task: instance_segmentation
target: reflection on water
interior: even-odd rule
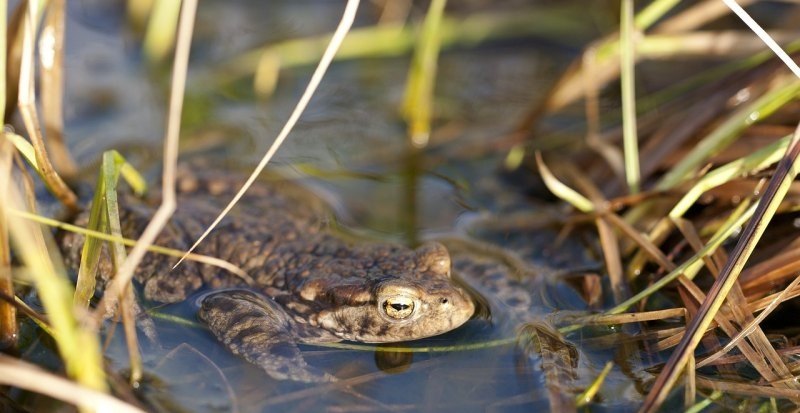
[[[306,361],[339,377],[340,382],[318,386],[273,380],[257,368],[232,355],[203,328],[165,319],[165,314],[194,322],[194,310],[187,302],[155,309],[160,343],[142,343],[147,375],[137,392],[151,410],[196,412],[249,411],[546,411],[552,408],[552,380],[543,369],[542,346],[517,346],[516,337],[520,323],[546,319],[554,305],[542,291],[558,294],[558,308],[583,309],[581,298],[549,269],[550,277],[528,271],[532,268],[588,267],[593,263],[569,243],[554,249],[555,231],[522,229],[504,220],[512,204],[524,212],[540,206],[515,202],[524,198],[494,185],[499,156],[472,156],[491,146],[485,144],[509,129],[556,74],[551,70],[569,60],[569,52],[540,41],[523,40],[445,52],[440,61],[437,103],[441,121],[436,136],[445,142],[431,147],[424,157],[408,155],[404,128],[398,121],[396,110],[403,92],[408,60],[403,58],[337,63],[275,162],[277,166],[303,177],[335,202],[341,223],[364,235],[414,244],[422,239],[456,233],[468,243],[454,249],[454,261],[480,255],[483,270],[458,274],[486,299],[492,312],[491,318],[475,318],[456,331],[407,345],[436,351],[378,352],[367,346],[361,350],[303,346]],[[97,19],[120,19],[121,9],[87,2],[70,3],[67,39],[66,128],[72,150],[81,164],[92,164],[105,149],[114,148],[152,176],[156,175],[165,102],[164,73],[144,69],[133,34],[123,25],[90,24]],[[184,153],[225,158],[235,169],[254,164],[280,129],[308,77],[307,68],[285,73],[272,101],[255,103],[241,85],[221,93],[192,94],[201,88],[190,79],[183,142]],[[196,75],[240,51],[262,42],[313,34],[335,26],[341,3],[321,1],[202,1],[191,66]],[[578,373],[562,391],[569,397],[583,389],[614,354],[605,348],[581,349],[569,361]],[[628,411],[636,402],[610,401],[636,398],[631,380],[615,370],[604,387],[608,399],[595,410]],[[113,369],[124,372],[127,364],[123,339],[117,331],[107,352]],[[511,249],[522,264],[510,265],[502,254],[486,253],[486,245]],[[26,357],[43,359],[47,343],[33,345]],[[465,346],[478,343],[488,344],[483,348],[442,350],[447,346]],[[499,268],[497,276],[487,276],[486,268]],[[37,405],[25,397],[20,397],[26,405]],[[87,167],[86,176],[94,176],[95,170]],[[477,182],[489,182],[489,191]]]

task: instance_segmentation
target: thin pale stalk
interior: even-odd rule
[[[673,308],[675,309],[656,310],[652,311],[629,313],[609,315],[594,315],[585,317],[581,317],[569,322],[579,323],[585,325],[608,325],[661,320],[668,318],[681,317],[686,317],[686,308]]]
[[[22,55],[20,71],[20,83],[18,100],[19,110],[35,151],[37,162],[46,185],[60,201],[73,212],[78,210],[77,198],[57,173],[50,162],[40,127],[36,108],[34,78],[34,65],[33,61],[35,36],[36,31],[37,1],[29,1],[24,22]]]
[[[723,0],[724,3],[753,31],[763,43],[767,45],[770,49],[792,72],[796,77],[800,78],[800,68],[795,62],[776,42],[736,1],[730,0]]]
[[[653,412],[658,409],[675,383],[686,364],[689,355],[693,353],[701,338],[715,316],[769,222],[786,193],[797,172],[799,166],[797,160],[800,153],[800,126],[798,126],[786,155],[779,163],[775,174],[770,181],[762,198],[757,205],[753,218],[749,221],[722,272],[712,286],[697,315],[691,322],[681,342],[675,350],[647,396],[640,410],[642,412]]]
[[[600,121],[599,86],[595,77],[596,53],[596,49],[593,45],[585,50],[581,63],[582,67],[581,73],[584,82],[585,96],[586,127],[587,145],[601,155],[609,166],[617,176],[622,177],[624,174],[624,161],[621,152],[616,146],[612,145],[600,138]]]
[[[145,413],[142,410],[106,394],[77,384],[48,372],[32,364],[0,354],[0,384],[21,388],[52,397],[76,405],[85,406],[99,412],[104,411],[124,413]]]
[[[250,187],[272,158],[293,128],[307,106],[344,39],[353,24],[360,0],[348,0],[343,16],[329,44],[298,103],[276,139],[238,192],[186,253],[191,253],[208,235],[228,213]],[[178,267],[185,257],[182,257],[174,267]]]
[[[620,60],[621,78],[623,137],[626,180],[630,193],[638,193],[640,189],[640,175],[635,93],[635,43],[634,38],[637,34],[634,27],[633,0],[623,0],[621,4]]]
[[[165,133],[162,185],[162,202],[130,253],[119,268],[115,278],[107,290],[95,314],[95,322],[99,323],[107,308],[113,308],[119,297],[131,280],[135,269],[145,254],[148,246],[152,245],[156,238],[176,209],[176,193],[175,186],[180,126],[180,122],[187,74],[189,55],[197,4],[197,0],[184,0],[181,4],[181,9],[173,71],[172,76],[169,109],[167,120],[167,129]]]

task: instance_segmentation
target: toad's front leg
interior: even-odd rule
[[[215,336],[227,346],[230,351],[259,366],[275,379],[308,382],[326,382],[335,380],[334,376],[320,371],[308,365],[302,356],[296,344],[289,317],[279,305],[270,299],[249,291],[239,290],[229,290],[213,293],[205,297],[202,302],[199,317],[206,322]]]

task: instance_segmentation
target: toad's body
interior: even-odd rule
[[[462,325],[473,314],[474,306],[468,295],[450,281],[450,256],[443,246],[431,242],[415,250],[391,244],[352,244],[326,231],[326,206],[302,188],[282,180],[255,185],[236,212],[224,221],[200,246],[197,252],[227,260],[243,269],[252,279],[250,283],[219,268],[188,262],[171,271],[175,259],[153,254],[147,256],[135,276],[143,284],[146,298],[161,302],[179,302],[205,285],[212,292],[203,296],[199,315],[217,337],[233,352],[258,365],[275,378],[309,381],[331,380],[332,376],[315,370],[304,362],[295,342],[313,343],[346,340],[375,343],[413,340],[443,333]],[[185,250],[202,232],[238,188],[232,179],[192,177],[179,180],[179,207],[170,224],[158,239],[157,244]],[[124,202],[122,216],[124,236],[137,237],[152,214],[150,208],[131,199]],[[76,263],[82,241],[76,236],[67,236],[64,243],[70,261]],[[101,264],[101,272],[110,273],[109,264]]]

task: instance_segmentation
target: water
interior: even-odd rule
[[[516,203],[524,198],[511,187],[501,188],[503,201],[478,183],[486,180],[492,190],[507,147],[494,147],[554,80],[581,44],[563,45],[563,39],[526,39],[495,42],[480,47],[445,51],[440,60],[436,97],[438,116],[433,145],[424,158],[409,153],[404,127],[397,114],[403,93],[408,61],[406,57],[345,62],[334,64],[308,110],[273,163],[285,173],[297,176],[331,202],[342,225],[362,236],[409,243],[436,236],[470,233],[503,245],[529,247],[526,261],[558,266],[582,254],[579,246],[566,257],[551,243],[558,233],[552,228],[540,231],[468,230],[466,223],[512,207],[528,211],[545,208],[541,202]],[[506,341],[483,349],[390,354],[373,351],[304,346],[306,361],[343,379],[340,383],[317,386],[273,380],[255,367],[228,353],[202,326],[185,324],[195,321],[193,306],[186,303],[155,308],[160,343],[142,342],[146,373],[137,394],[151,410],[196,412],[249,411],[547,411],[552,405],[540,354],[525,352],[513,343],[517,326],[495,313],[492,319],[476,319],[454,332],[410,344],[415,347],[447,346]],[[255,164],[277,134],[310,75],[310,68],[283,71],[274,97],[267,102],[255,100],[244,82],[216,91],[199,82],[224,60],[260,43],[315,34],[334,28],[341,11],[339,1],[202,1],[200,6],[188,87],[182,139],[183,156],[215,158],[221,164],[243,171]],[[152,179],[157,176],[167,94],[165,70],[147,68],[139,52],[139,35],[126,26],[123,3],[81,1],[68,3],[65,123],[70,147],[86,177],[93,177],[100,154],[107,149],[117,149]],[[637,375],[615,367],[591,411],[632,411],[639,402]],[[608,347],[588,348],[580,348],[576,369],[579,375],[564,392],[571,395],[587,385],[615,355]],[[585,310],[573,287],[559,279],[530,292],[543,300],[536,311],[540,317],[555,300],[561,309]],[[118,328],[106,353],[113,369],[124,375],[127,369],[126,350]],[[42,360],[53,354],[47,342],[34,341],[25,357]],[[23,393],[10,395],[26,406],[40,406],[46,399]],[[480,11],[490,9],[488,2],[475,1],[453,6]],[[358,24],[372,23],[370,3],[363,5]],[[532,7],[530,2],[509,2],[491,8]],[[572,267],[591,267],[594,261],[582,256]],[[542,12],[553,6],[542,1]],[[174,315],[180,323],[164,317]],[[634,360],[631,369],[641,368]]]

